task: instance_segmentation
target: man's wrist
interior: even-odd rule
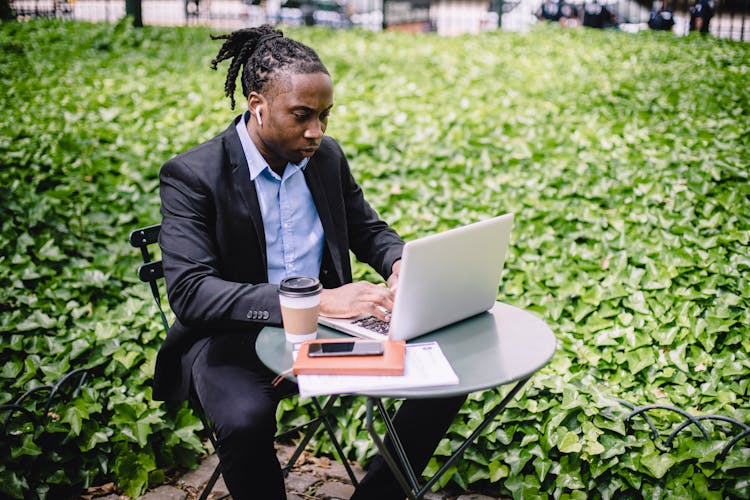
[[[397,278],[400,272],[401,258],[400,258],[395,261],[394,262],[391,267],[391,275],[395,275]]]

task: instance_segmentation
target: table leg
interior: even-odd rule
[[[321,407],[316,398],[312,399],[319,413],[323,418],[323,423],[333,443],[341,462],[345,468],[352,483],[355,488],[359,485],[358,481],[351,467],[335,434],[335,430],[328,419],[330,412],[329,410],[333,403],[325,405],[325,412]]]
[[[392,439],[393,446],[396,452],[398,458],[403,465],[409,482],[414,491],[418,490],[418,480],[415,473],[412,468],[407,455],[399,438],[392,420],[381,400],[377,398],[376,403],[379,412],[383,417],[386,428]]]
[[[500,403],[487,414],[482,422],[464,441],[448,460],[422,488],[417,494],[424,495],[435,483],[462,455],[465,450],[496,417],[507,405],[526,383],[531,378],[529,377],[516,382],[516,384],[503,399]]]
[[[498,405],[491,410],[480,424],[449,458],[445,464],[421,487],[404,451],[391,419],[379,398],[367,397],[367,428],[381,455],[391,469],[399,483],[409,499],[421,499],[439,479],[463,454],[466,449],[485,429],[507,405],[527,382],[530,377],[518,381]],[[383,419],[394,446],[397,457],[395,459],[386,448],[383,441],[374,429],[373,420],[373,405],[377,406],[378,411]],[[395,462],[397,458],[400,463]]]
[[[368,397],[366,401],[366,425],[370,435],[377,447],[381,455],[394,474],[397,480],[409,499],[413,500],[417,498],[414,492],[419,488],[415,483],[412,488],[409,484],[402,471],[402,469],[396,462],[391,454],[387,449],[384,443],[374,428],[373,421],[373,404],[378,404],[378,410],[386,423],[387,428],[393,428],[392,423],[389,416],[382,406],[382,402],[378,398]],[[402,466],[413,476],[414,474],[410,464],[404,455],[402,459]],[[390,433],[395,445],[398,440],[394,433]],[[397,449],[401,447],[399,440]],[[403,453],[402,447],[400,452]],[[389,426],[388,422],[391,422]]]

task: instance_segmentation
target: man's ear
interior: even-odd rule
[[[262,126],[262,120],[263,108],[266,101],[263,96],[253,91],[248,96],[248,109],[250,113],[254,116],[257,122],[258,126]]]

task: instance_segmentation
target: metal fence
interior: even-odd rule
[[[144,24],[155,25],[203,24],[225,29],[254,26],[265,23],[291,25],[322,25],[337,28],[359,27],[374,31],[395,29],[409,31],[432,31],[442,35],[452,35],[498,29],[523,31],[542,21],[538,16],[543,0],[139,0],[140,16]],[[117,21],[130,12],[138,0],[11,0],[11,5],[19,17],[45,16],[92,21]],[[750,0],[717,0],[715,4],[715,14],[709,23],[709,33],[715,36],[750,42]],[[598,0],[615,15],[611,28],[632,32],[650,29],[648,23],[651,9],[635,0]],[[677,35],[686,35],[689,31],[690,9],[697,0],[673,0],[674,24],[670,29]],[[584,20],[584,12],[590,0],[569,0],[579,14],[568,24],[581,26]]]

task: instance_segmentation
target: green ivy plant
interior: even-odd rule
[[[291,30],[290,35],[316,48],[335,79],[336,103],[327,132],[340,141],[371,203],[407,240],[513,210],[516,222],[498,299],[534,312],[552,326],[560,343],[557,353],[437,486],[477,487],[501,496],[572,498],[745,498],[750,496],[748,439],[738,442],[721,461],[718,456],[736,429],[719,421],[706,421],[709,439],[688,427],[667,448],[641,417],[624,422],[630,408],[622,403],[673,405],[694,415],[717,414],[749,423],[750,270],[750,45],[727,40],[646,32],[635,34],[541,27],[528,33],[495,32],[456,37],[316,29]],[[164,335],[148,289],[135,278],[138,257],[126,242],[130,229],[159,221],[158,168],[166,159],[222,131],[232,114],[223,95],[223,74],[208,69],[216,47],[205,28],[131,28],[127,22],[111,25],[48,21],[0,24],[0,76],[4,90],[0,129],[0,336],[0,404],[10,404],[27,391],[53,384],[74,369],[86,369],[87,380],[44,412],[42,389],[25,401],[30,415],[16,413],[1,438],[0,493],[15,498],[60,498],[112,479],[131,498],[164,481],[174,470],[195,466],[203,449],[199,420],[184,406],[152,401],[150,384],[155,356]],[[471,395],[424,474],[432,472],[505,393],[503,388]],[[365,462],[375,453],[362,424],[364,407],[358,398],[346,398],[336,410],[339,433],[349,458]],[[285,400],[277,411],[282,429],[311,412],[307,400]],[[680,422],[673,412],[650,413],[663,437]],[[355,263],[356,278],[378,280],[370,269]],[[317,452],[332,453],[331,444],[321,439],[312,443]]]

